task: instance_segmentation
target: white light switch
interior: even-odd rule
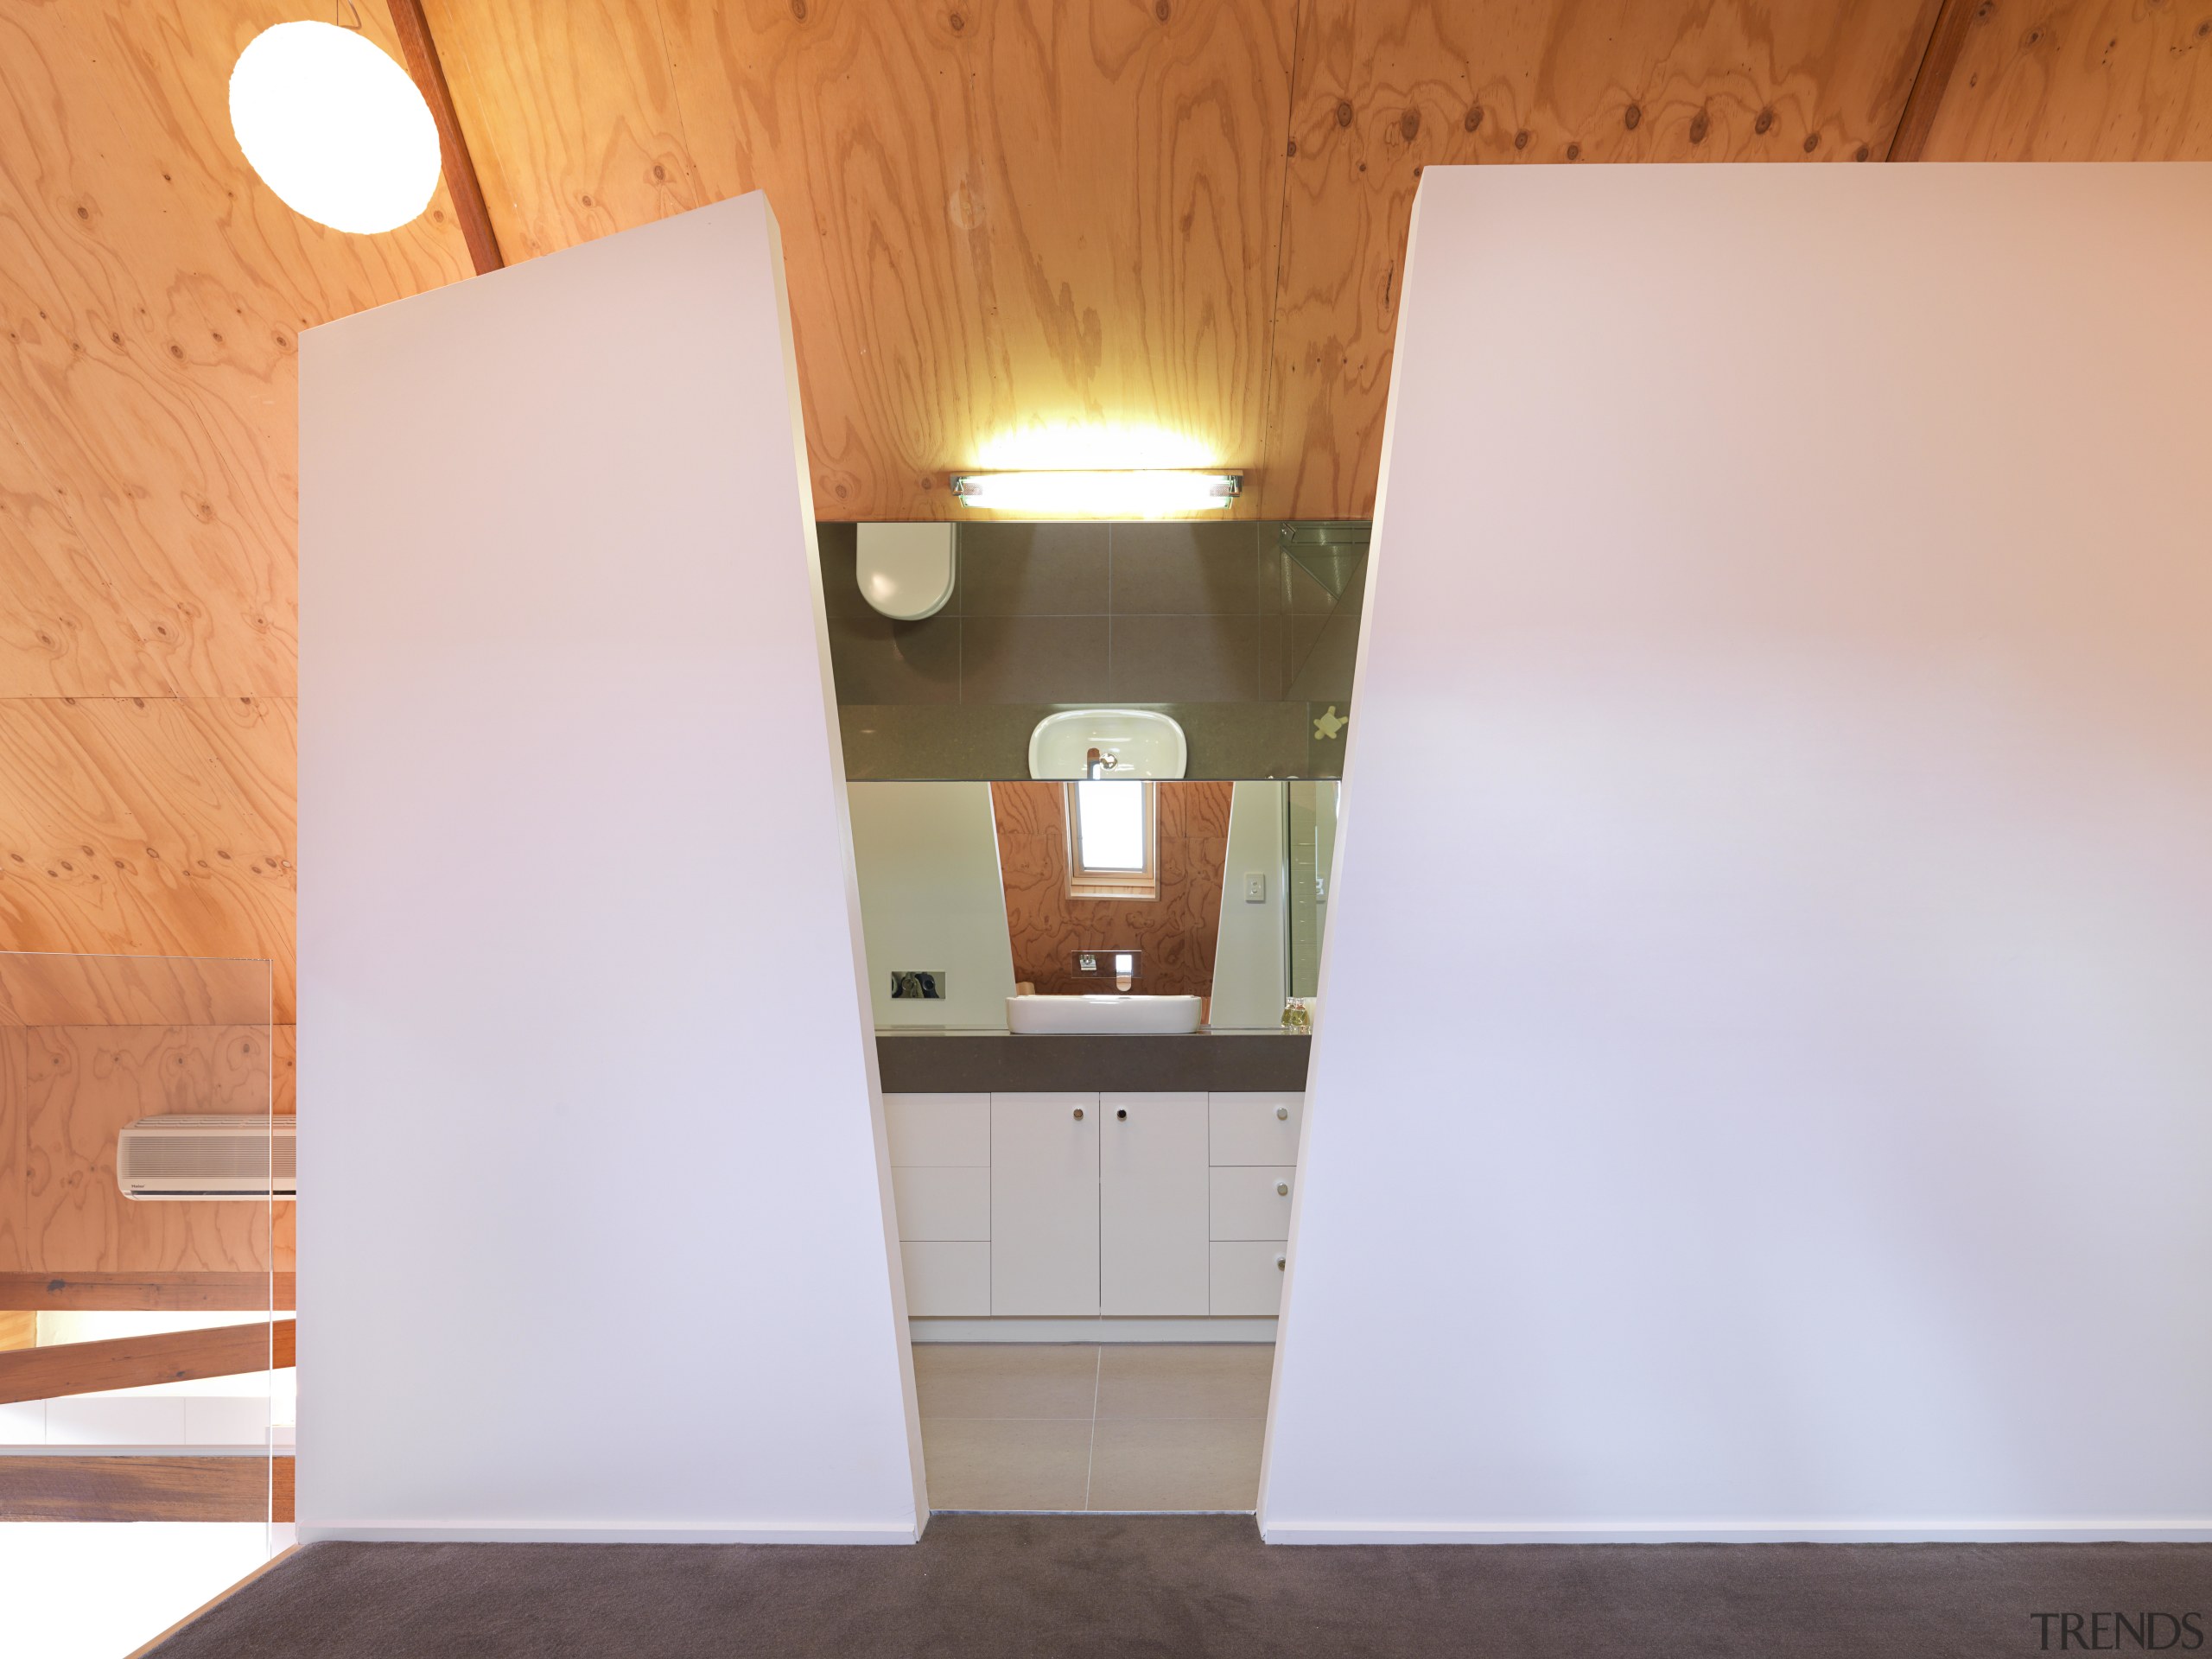
[[[1246,874],[1244,884],[1244,896],[1247,902],[1258,903],[1265,902],[1266,897],[1267,880],[1264,874],[1254,873]]]

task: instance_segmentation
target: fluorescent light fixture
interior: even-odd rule
[[[406,70],[357,30],[321,22],[298,21],[273,25],[249,43],[233,67],[229,85],[230,113],[238,143],[256,173],[287,206],[305,217],[340,232],[369,235],[397,229],[424,212],[439,181],[441,161],[436,126],[425,100]]]
[[[955,474],[950,481],[955,495],[965,506],[1041,518],[1155,518],[1224,509],[1235,500],[1241,488],[1240,474],[1199,470],[1131,469],[1027,471]]]

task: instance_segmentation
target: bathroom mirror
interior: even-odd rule
[[[1334,779],[858,781],[848,785],[872,1008],[879,1032],[1128,1033],[1298,1030],[1314,1007],[1341,788]],[[1287,1028],[1286,1007],[1303,1004]]]
[[[1363,523],[1221,522],[961,523],[956,525],[819,524],[817,531],[823,600],[847,776],[852,779],[1007,779],[1070,774],[1038,758],[1056,746],[1039,728],[1054,715],[1159,715],[1173,721],[1177,736],[1160,750],[1156,733],[1132,728],[1124,753],[1148,775],[1211,780],[1340,778],[1367,573],[1369,525]]]

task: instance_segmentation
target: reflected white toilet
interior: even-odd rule
[[[950,599],[956,579],[955,526],[950,523],[863,523],[858,526],[856,574],[861,594],[875,611],[899,621],[917,621],[936,614]]]

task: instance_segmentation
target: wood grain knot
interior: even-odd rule
[[[1419,111],[1413,109],[1408,109],[1402,113],[1399,125],[1403,138],[1408,142],[1415,138],[1420,130],[1421,119]]]
[[[1565,154],[1567,161],[1573,162],[1580,159],[1581,148],[1579,143],[1570,142],[1567,147]]]
[[[1643,115],[1639,105],[1631,103],[1624,111],[1624,120],[1625,130],[1635,130],[1640,124]]]
[[[808,15],[806,0],[791,0],[791,10],[795,19],[801,22],[804,22]]]
[[[1809,155],[1817,149],[1820,141],[1819,135],[1815,132],[1808,134],[1803,142],[1802,149]]]
[[[1754,129],[1756,133],[1763,135],[1770,130],[1774,123],[1774,113],[1770,107],[1761,110],[1755,121]]]
[[[1163,23],[1169,21],[1171,14],[1171,6],[1168,0],[1159,0],[1154,9],[1156,19]]]
[[[964,16],[957,11],[950,15],[949,22],[951,30],[957,34],[964,31]]]
[[[1513,142],[1516,149],[1525,149],[1530,139],[1530,133],[1526,129],[1516,131]]]
[[[1463,119],[1463,125],[1465,131],[1471,133],[1477,130],[1481,125],[1484,117],[1484,112],[1481,105],[1478,105],[1469,108]]]
[[[1709,118],[1706,111],[1700,110],[1692,118],[1688,130],[1689,142],[1694,145],[1703,142],[1709,130]]]
[[[1337,124],[1341,128],[1347,127],[1351,124],[1353,116],[1352,107],[1350,102],[1339,100],[1335,110],[1335,118]]]

